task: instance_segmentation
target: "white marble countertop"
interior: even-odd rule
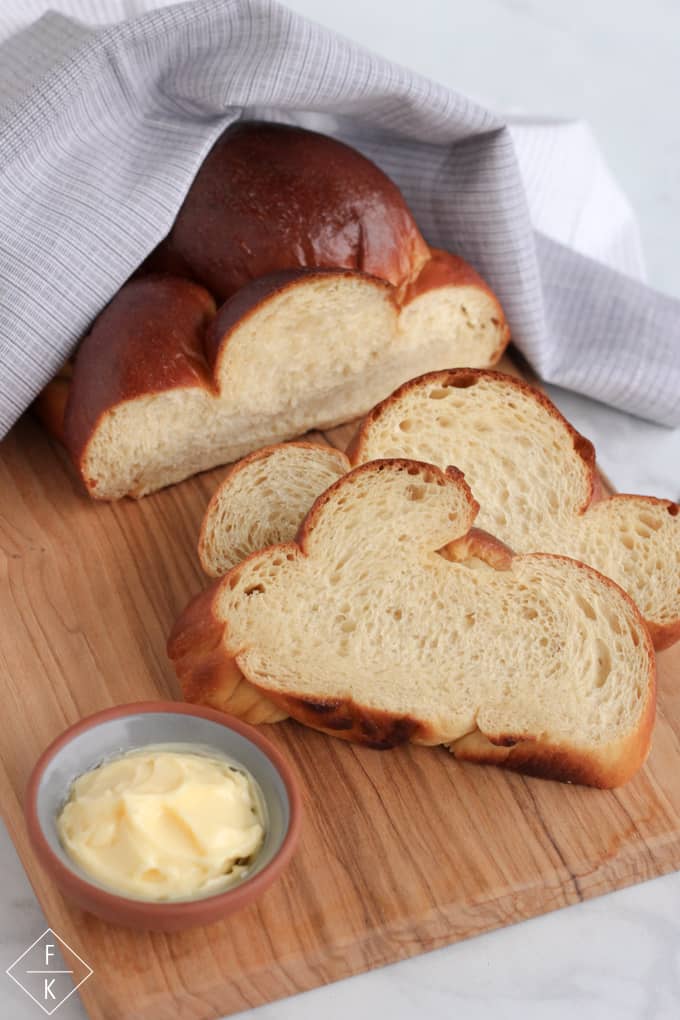
[[[597,0],[417,0],[290,0],[289,5],[397,60],[501,109],[584,118],[591,123],[610,165],[639,216],[649,278],[655,286],[680,297],[680,272],[677,251],[680,204],[677,175],[680,164],[680,121],[677,116],[677,97],[680,92],[680,5],[673,0]],[[349,1015],[362,1019],[378,1012],[393,1019],[460,1016],[465,1020],[574,1020],[665,1020],[680,1017],[680,877],[679,873],[249,1012],[249,1020],[339,1020]],[[680,498],[680,431],[665,430],[563,391],[551,390],[554,399],[580,430],[595,441],[601,464],[618,489]],[[3,971],[47,926],[4,828],[0,828],[0,959]],[[34,1020],[43,1013],[7,978],[0,976],[0,1014],[12,1020]],[[59,1020],[81,1020],[85,1015],[76,995],[58,1009]]]

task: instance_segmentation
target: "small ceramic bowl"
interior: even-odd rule
[[[64,894],[85,910],[112,923],[136,928],[170,931],[211,923],[252,902],[280,875],[295,849],[301,822],[301,799],[293,773],[275,746],[257,730],[241,721],[206,708],[165,701],[133,703],[98,712],[71,726],[44,751],[30,776],[25,801],[25,812],[30,840],[40,861]],[[240,883],[219,894],[191,900],[153,902],[128,898],[101,886],[74,863],[60,844],[56,820],[74,779],[108,758],[158,744],[192,745],[228,757],[244,767],[258,784],[266,804],[267,826],[265,841],[249,873]]]

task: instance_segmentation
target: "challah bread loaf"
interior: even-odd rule
[[[443,467],[453,463],[462,470],[481,508],[478,522],[518,552],[560,553],[585,562],[618,583],[631,596],[645,618],[656,647],[665,648],[680,638],[680,507],[671,501],[642,496],[618,495],[594,502],[595,456],[593,446],[570,426],[546,396],[522,381],[497,372],[462,370],[429,374],[406,384],[372,411],[360,429],[352,446],[353,463],[361,463],[382,457],[405,456],[424,460]]]
[[[383,172],[357,152],[332,139],[296,128],[265,124],[237,124],[219,139],[190,189],[170,235],[99,316],[77,355],[72,389],[66,379],[55,380],[37,404],[38,411],[54,433],[62,433],[91,496],[104,499],[143,495],[195,473],[236,459],[265,444],[357,418],[406,379],[424,371],[461,364],[495,364],[508,342],[509,330],[498,301],[483,280],[463,260],[427,247],[398,189]],[[187,294],[190,308],[202,302],[207,310],[199,330],[178,309]],[[64,428],[59,421],[65,403]]]
[[[201,564],[206,573],[214,577],[221,576],[251,553],[270,545],[294,540],[302,520],[316,498],[350,469],[349,461],[343,453],[330,447],[306,442],[293,442],[256,451],[240,461],[231,468],[213,496],[204,517],[198,548]]]
[[[459,471],[405,460],[371,462],[348,473],[318,498],[303,522],[297,542],[271,547],[249,557],[190,605],[173,629],[168,648],[186,695],[197,701],[205,690],[214,695],[231,669],[243,675],[264,701],[317,730],[375,747],[390,747],[408,740],[426,744],[447,744],[458,757],[493,762],[535,775],[605,787],[626,782],[647,756],[654,713],[654,658],[649,635],[633,603],[614,583],[576,561],[549,555],[514,556],[489,536],[470,535],[478,507]],[[472,556],[483,567],[470,567],[468,559],[447,560],[436,551],[452,542],[458,557]]]
[[[398,188],[376,165],[352,148],[332,138],[296,127],[262,122],[240,122],[227,129],[209,153],[190,188],[169,235],[150,257],[149,264],[155,269],[192,277],[223,301],[251,281],[285,268],[346,268],[377,276],[398,288],[415,278],[429,257],[429,250]]]
[[[295,437],[313,428],[328,428],[360,416],[395,386],[419,370],[454,363],[475,351],[478,364],[496,360],[505,344],[507,328],[495,298],[455,261],[444,270],[451,282],[447,287],[440,275],[432,287],[412,288],[401,311],[394,287],[372,276],[347,270],[287,270],[258,279],[242,288],[217,311],[208,290],[178,277],[148,275],[127,283],[100,316],[79,349],[66,410],[64,431],[66,444],[92,497],[104,499],[141,496],[193,474],[234,460],[273,441]]]

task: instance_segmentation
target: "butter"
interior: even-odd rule
[[[56,823],[64,850],[92,879],[127,897],[158,901],[196,898],[221,892],[244,877],[263,843],[265,830],[261,798],[252,778],[227,760],[190,751],[159,748],[131,752],[95,768],[76,779]]]

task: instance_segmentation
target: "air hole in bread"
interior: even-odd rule
[[[428,395],[430,400],[441,400],[445,399],[451,395],[448,390],[444,388],[435,388],[430,390]]]
[[[472,373],[467,374],[463,373],[448,379],[446,385],[453,388],[460,389],[470,388],[478,383],[478,377]]]
[[[255,584],[245,589],[244,594],[247,596],[251,596],[257,594],[263,594],[265,591],[265,587],[261,584]]]
[[[610,613],[606,613],[606,617],[611,629],[615,634],[620,636],[623,633],[620,619],[616,616]]]
[[[611,656],[610,651],[602,639],[596,638],[597,656],[597,672],[595,686],[599,688],[604,685],[611,672]]]
[[[575,601],[586,617],[592,620],[596,619],[596,614],[594,609],[588,601],[580,595],[576,595]]]
[[[403,419],[399,424],[399,429],[403,432],[408,432],[412,430],[414,423],[411,419]]]
[[[639,521],[654,531],[658,531],[661,527],[661,522],[651,514],[643,512],[639,514]]]
[[[674,517],[677,516],[680,511],[680,506],[677,504],[670,504],[667,509],[669,514]]]
[[[425,490],[424,486],[419,486],[411,485],[407,491],[408,499],[412,501],[422,501],[425,497]]]

